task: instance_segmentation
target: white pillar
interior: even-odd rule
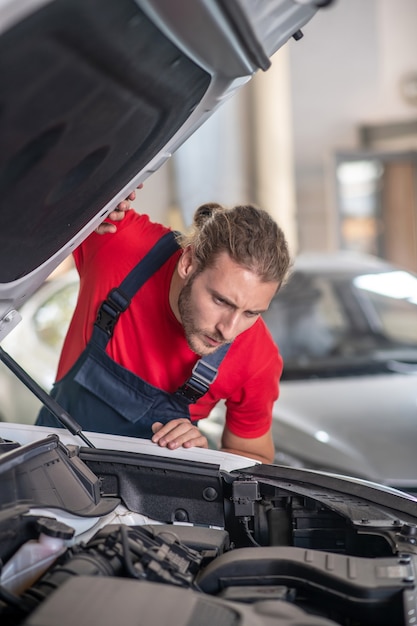
[[[260,207],[268,211],[283,229],[289,243],[291,254],[296,254],[298,246],[298,240],[296,220],[296,213],[291,108],[289,66],[287,44],[274,55],[271,67],[265,72],[259,72],[254,76],[251,87],[253,91],[254,163],[258,203]]]

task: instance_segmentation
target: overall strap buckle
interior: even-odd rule
[[[129,307],[131,300],[140,288],[166,261],[179,247],[177,240],[177,233],[173,231],[167,231],[156,243],[145,256],[137,264],[129,273],[118,287],[111,290],[106,299],[101,305],[98,311],[94,330],[98,329],[105,332],[105,336],[101,333],[93,333],[94,342],[99,343],[104,348],[113,334],[115,326],[121,314]]]
[[[216,379],[218,372],[217,368],[214,367],[200,359],[194,366],[190,377],[175,393],[183,397],[184,397],[192,403],[194,403],[207,392],[212,382]]]
[[[178,388],[175,394],[186,399],[191,403],[195,403],[199,399],[208,391],[211,384],[216,380],[218,373],[218,369],[231,344],[225,344],[214,353],[198,360],[194,366],[190,377],[182,386]]]
[[[120,314],[126,310],[130,306],[131,299],[118,288],[114,288],[109,293],[106,300],[102,302],[96,318],[95,325],[106,333],[110,339],[113,334],[114,328],[119,318]]]

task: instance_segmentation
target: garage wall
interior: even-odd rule
[[[417,118],[417,107],[405,102],[401,94],[401,80],[407,73],[417,73],[417,38],[414,33],[417,22],[417,3],[413,0],[337,0],[334,6],[319,13],[304,29],[305,37],[289,49],[293,132],[293,141],[299,245],[301,250],[334,249],[338,244],[338,239],[333,182],[333,156],[338,150],[345,151],[360,147],[358,127],[363,124],[379,124]]]

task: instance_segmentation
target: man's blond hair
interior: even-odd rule
[[[215,203],[208,203],[199,207],[195,212],[192,226],[189,233],[179,236],[179,242],[183,248],[190,246],[199,267],[197,271],[200,272],[213,264],[219,253],[226,251],[235,262],[257,274],[263,282],[277,282],[279,288],[284,282],[291,262],[287,242],[283,231],[266,211],[251,205],[239,205],[232,208],[227,208]]]

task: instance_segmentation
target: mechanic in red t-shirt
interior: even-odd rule
[[[110,292],[120,285],[120,292],[106,301],[112,306],[113,300],[124,296],[126,285],[121,283],[164,235],[170,238],[169,229],[132,210],[120,211],[127,205],[121,204],[98,229],[73,252],[80,278],[79,299],[64,343],[52,396],[87,430],[149,437],[157,444],[173,449],[180,447],[208,447],[207,441],[195,424],[199,419],[206,418],[219,400],[226,400],[226,419],[221,444],[223,450],[269,462],[273,461],[274,451],[271,430],[273,404],[278,396],[278,383],[282,370],[282,359],[260,314],[267,309],[273,296],[284,280],[290,263],[287,243],[281,230],[266,212],[251,206],[243,206],[227,209],[215,204],[204,205],[196,210],[192,232],[187,235],[176,234],[174,248],[145,281],[124,308],[101,350],[91,346],[93,332],[106,333],[97,329],[97,311]],[[192,383],[184,385],[200,357],[208,361],[222,352],[226,353],[213,368],[219,369],[217,375],[200,396],[194,396]],[[36,422],[41,425],[58,425],[47,409],[43,409]],[[117,410],[120,427],[107,412],[108,405]],[[141,398],[132,397],[133,390],[140,387]]]

